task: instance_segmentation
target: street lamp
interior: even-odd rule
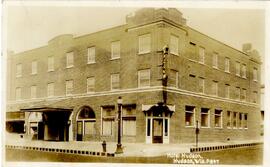
[[[119,154],[123,153],[123,151],[121,141],[121,112],[122,108],[123,100],[121,97],[121,96],[117,99],[118,109],[118,141],[116,150],[115,154]]]

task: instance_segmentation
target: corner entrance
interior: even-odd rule
[[[143,105],[142,107],[144,114],[145,112],[146,120],[146,143],[169,143],[169,133],[170,125],[169,127],[170,117],[171,117],[175,107],[173,106],[166,106],[160,103],[156,105]]]

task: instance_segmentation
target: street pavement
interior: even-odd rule
[[[147,157],[166,156],[169,152],[170,154],[177,153],[189,153],[191,148],[195,148],[195,143],[171,144],[156,144],[134,143],[122,143],[124,153],[116,156],[135,157]],[[67,149],[71,149],[75,150],[88,151],[101,152],[103,151],[102,146],[102,142],[84,141],[78,141],[60,142],[48,141],[32,140],[20,137],[20,135],[7,133],[5,143],[7,145],[19,146],[40,147],[44,148]],[[198,145],[199,147],[216,146],[221,146],[235,144],[257,143],[262,141],[247,140],[249,141],[232,141],[221,143],[222,142],[200,143]],[[116,142],[107,142],[107,153],[114,153],[116,150]]]

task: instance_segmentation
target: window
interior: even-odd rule
[[[243,125],[242,118],[242,113],[238,113],[238,128],[241,129]]]
[[[258,72],[257,68],[253,68],[253,81],[258,81]]]
[[[231,111],[227,111],[227,128],[231,128],[232,124],[231,120],[232,121],[231,119],[233,118],[231,118],[232,116],[232,112]]]
[[[217,70],[218,66],[218,54],[217,53],[213,53],[213,60],[212,64],[213,68],[216,68]]]
[[[70,68],[74,66],[74,52],[70,52],[66,54],[66,68]]]
[[[119,74],[111,74],[111,90],[116,90],[120,88],[119,78]]]
[[[212,94],[216,96],[218,96],[218,82],[217,81],[213,81],[212,84]]]
[[[142,70],[138,71],[138,78],[139,76],[138,83],[138,87],[149,87],[150,85],[150,69],[144,69],[146,70]]]
[[[225,72],[230,72],[230,59],[226,57],[225,60]]]
[[[178,87],[178,72],[174,70],[170,70],[170,73],[168,79],[169,86]]]
[[[237,128],[237,112],[233,112],[233,127],[234,129]]]
[[[114,107],[110,106],[106,107],[103,107],[102,110],[102,135],[109,136],[111,136],[113,134],[114,128],[114,122],[116,113]]]
[[[215,115],[214,113],[215,118],[215,122],[213,123],[215,123],[215,127],[218,128],[222,128],[222,110],[219,110],[215,109]]]
[[[246,89],[242,89],[242,100],[245,101],[246,101]]]
[[[17,64],[16,67],[16,77],[21,77],[22,75],[22,64]]]
[[[73,80],[70,80],[66,81],[66,95],[69,96],[67,95],[72,95],[73,91]]]
[[[89,93],[94,92],[95,86],[95,78],[94,77],[91,77],[87,78],[87,93]]]
[[[242,66],[242,78],[247,78],[246,73],[246,65],[244,63]]]
[[[258,92],[257,91],[253,91],[253,103],[258,103]]]
[[[205,82],[204,84],[205,81],[204,78],[199,78],[199,91],[200,93],[204,93],[205,86]]]
[[[244,115],[243,125],[246,130],[248,127],[248,121],[247,123],[248,119],[248,114],[246,112]]]
[[[31,88],[31,99],[35,99],[37,95],[37,91],[36,93],[37,89],[35,88],[38,88],[34,85],[32,86],[31,86],[30,90]]]
[[[88,62],[87,60],[88,64],[95,63],[95,47],[90,47],[87,49],[88,53],[87,51],[88,58]]]
[[[230,98],[230,85],[226,84],[225,85],[225,98]]]
[[[116,59],[120,58],[120,41],[114,41],[116,42],[112,42],[111,45],[111,59]]]
[[[195,112],[195,107],[193,106],[185,106],[185,126],[194,126],[195,118],[194,114]]]
[[[19,86],[17,89],[16,87],[15,98],[17,100],[21,100],[21,88]]]
[[[150,34],[145,34],[140,36],[139,37],[139,54],[149,53],[151,50],[151,39]]]
[[[47,88],[47,96],[49,97],[53,97],[54,95],[54,83],[48,83]]]
[[[209,113],[209,109],[207,108],[201,108],[201,127],[209,127],[210,120]]]
[[[32,67],[31,74],[37,74],[37,61],[32,61]]]
[[[123,115],[122,116],[122,134],[126,136],[135,136],[136,134],[136,111],[134,107],[123,107],[122,110]]]
[[[83,139],[83,136],[88,135],[95,135],[96,133],[95,125],[96,123],[96,118],[95,113],[90,107],[86,106],[85,106],[78,112],[77,119],[77,126],[78,130],[76,130],[80,133],[77,133],[77,141],[79,137],[80,138]]]
[[[235,91],[236,95],[236,99],[239,100],[240,100],[240,92],[241,94],[240,89],[239,87],[236,87],[236,93]]]
[[[199,47],[199,63],[200,63],[204,64],[205,54],[205,49],[203,47]]]
[[[54,71],[54,58],[55,57],[52,56],[48,57],[48,71],[51,72],[49,71]]]
[[[236,62],[236,76],[240,76],[240,62]]]
[[[171,35],[170,38],[170,53],[176,55],[178,55],[178,49],[179,51],[178,47],[179,43],[179,38],[177,36],[173,35]]]

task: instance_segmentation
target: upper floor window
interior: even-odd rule
[[[253,81],[258,81],[258,69],[254,67],[253,70]]]
[[[242,89],[242,100],[245,101],[246,101],[246,89]]]
[[[236,93],[235,91],[236,95],[236,99],[239,100],[240,100],[241,90],[240,92],[240,87],[236,87]]]
[[[15,93],[15,99],[17,100],[21,100],[21,88],[19,87],[17,87]]]
[[[225,60],[225,72],[230,72],[230,59],[226,57]]]
[[[88,59],[87,62],[89,63],[87,64],[95,63],[95,47],[90,47],[86,50],[89,51],[87,53],[88,57],[87,55]]]
[[[22,64],[20,63],[21,64],[17,64],[16,67],[16,77],[21,77],[22,75]]]
[[[253,91],[253,103],[258,103],[258,92],[257,91]]]
[[[205,82],[204,78],[199,78],[199,91],[200,93],[204,93],[205,86]]]
[[[35,99],[37,96],[37,89],[35,88],[38,88],[34,85],[32,86],[31,87],[31,99]]]
[[[33,61],[32,62],[32,67],[31,74],[37,74],[37,61],[35,60]]]
[[[116,59],[120,58],[120,41],[114,41],[116,42],[111,42],[111,59]]]
[[[199,47],[199,63],[200,63],[204,64],[205,60],[205,49],[203,47]]]
[[[213,55],[213,59],[212,62],[213,60],[212,64],[213,68],[218,68],[218,53],[215,53],[214,51]]]
[[[54,95],[54,83],[48,83],[47,88],[47,96],[49,97],[53,97]]]
[[[226,84],[225,85],[225,98],[230,98],[230,85]]]
[[[95,78],[94,77],[90,77],[88,78],[87,79],[87,93],[94,92],[95,86]]]
[[[178,55],[179,47],[178,49],[179,43],[179,38],[177,36],[173,35],[171,35],[170,38],[170,53],[176,55]]]
[[[67,80],[66,83],[66,93],[67,97],[68,95],[72,95],[73,91],[73,80]]]
[[[178,71],[174,70],[170,70],[169,79],[168,77],[169,81],[167,82],[169,82],[169,86],[178,87],[178,79],[179,75],[178,77]]]
[[[120,84],[119,79],[120,81],[119,77],[120,78],[119,74],[111,74],[111,90],[115,90],[120,88]]]
[[[151,52],[151,38],[150,34],[143,34],[145,35],[140,35],[139,38],[139,49],[138,47],[139,51],[138,50],[139,54],[142,54]]]
[[[246,64],[243,64],[242,67],[242,78],[247,78],[246,73]]]
[[[54,58],[55,57],[52,56],[48,57],[48,71],[51,72],[49,71],[54,71]]]
[[[150,69],[144,69],[146,70],[142,70],[138,71],[138,87],[149,87],[150,85]]]
[[[216,96],[218,96],[218,82],[217,81],[213,81],[212,84],[212,94]]]
[[[240,62],[236,62],[236,76],[240,76]]]
[[[70,53],[66,53],[66,68],[70,68],[74,66],[74,52],[68,52]]]

